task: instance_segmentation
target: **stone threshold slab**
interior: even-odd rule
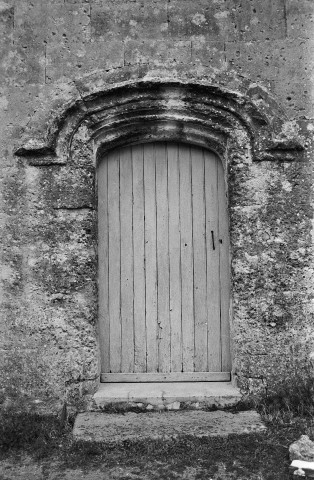
[[[151,439],[172,439],[187,435],[197,437],[225,437],[232,434],[241,435],[256,432],[264,432],[266,428],[257,412],[253,411],[248,411],[236,413],[221,411],[208,412],[199,410],[195,411],[161,412],[152,412],[138,413],[128,412],[124,414],[112,414],[97,412],[90,412],[80,413],[76,418],[73,431],[73,435],[76,440],[90,442],[113,443],[120,443],[126,441],[141,441]]]
[[[212,407],[223,408],[235,405],[240,401],[241,397],[240,391],[229,382],[176,382],[172,383],[101,383],[93,398],[95,407],[100,409],[112,404],[129,404],[145,409],[177,409],[190,407],[193,408]]]

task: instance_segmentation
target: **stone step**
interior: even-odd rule
[[[241,397],[240,391],[229,382],[171,382],[167,383],[102,383],[93,398],[94,402],[94,406],[92,410],[107,410],[111,405],[115,410],[120,408],[122,411],[134,408],[145,410],[171,410],[186,409],[219,408],[219,409],[231,407],[235,405],[240,401]]]
[[[126,441],[140,441],[160,439],[172,439],[187,435],[191,435],[195,437],[210,437],[214,436],[225,437],[231,434],[245,434],[255,432],[263,432],[266,428],[259,415],[256,411],[247,411],[236,413],[221,411],[208,412],[199,410],[195,411],[185,411],[171,412],[167,411],[138,413],[128,412],[124,414],[113,414],[97,412],[90,412],[80,413],[76,418],[73,431],[74,439],[86,442],[119,443]]]

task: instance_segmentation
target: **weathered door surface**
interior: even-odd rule
[[[111,151],[100,163],[98,176],[99,218],[99,325],[102,371],[101,380],[110,382],[161,381],[221,381],[230,379],[229,322],[229,248],[225,185],[222,164],[216,155],[204,149],[183,144],[155,142]]]

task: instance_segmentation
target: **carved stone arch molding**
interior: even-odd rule
[[[296,131],[288,127],[288,119],[269,94],[262,88],[254,84],[236,91],[207,81],[150,78],[118,82],[97,88],[84,94],[84,88],[78,98],[65,106],[47,126],[44,136],[31,135],[15,151],[16,155],[29,157],[32,164],[43,164],[45,157],[49,156],[49,164],[66,164],[71,158],[76,133],[85,128],[85,142],[92,142],[97,157],[103,155],[104,151],[120,146],[159,140],[186,142],[208,148],[218,153],[223,161],[229,161],[241,154],[242,162],[261,161],[266,160],[293,161],[302,159],[303,146]]]
[[[86,219],[91,233],[80,240],[83,261],[75,261],[75,268],[68,269],[77,281],[73,290],[82,286],[82,293],[88,282],[90,288],[83,293],[88,313],[81,321],[88,323],[87,332],[97,319],[95,307],[97,303],[97,244],[94,183],[97,160],[108,150],[130,144],[161,140],[191,143],[215,151],[224,163],[231,166],[228,170],[231,270],[232,286],[230,316],[232,345],[233,371],[237,372],[242,357],[247,354],[238,338],[243,337],[243,319],[250,318],[252,310],[249,298],[254,298],[254,289],[247,258],[247,251],[254,257],[256,238],[253,233],[256,229],[248,208],[241,208],[252,203],[251,191],[246,190],[245,180],[252,174],[255,179],[268,167],[264,165],[251,165],[251,162],[270,161],[302,161],[303,148],[296,125],[290,121],[268,92],[264,88],[234,74],[213,74],[201,78],[187,67],[180,78],[171,77],[167,72],[154,77],[152,73],[141,73],[126,67],[115,72],[101,72],[81,79],[72,84],[43,90],[55,94],[55,100],[41,98],[42,106],[29,122],[27,136],[15,150],[15,154],[24,157],[28,165],[49,166],[41,170],[41,181],[38,193],[47,211],[53,210],[51,215],[39,221],[47,221],[47,228],[59,229],[59,217],[54,210],[83,210],[78,217],[61,213],[60,218],[76,232],[75,238],[83,238],[81,218]],[[96,339],[93,348],[88,347],[91,369],[90,378],[94,383],[90,390],[97,388],[98,376],[94,375],[99,361]],[[268,227],[267,216],[263,211],[261,226],[257,233]],[[259,298],[267,304],[270,290],[266,288]],[[69,242],[67,236],[55,247],[61,249]],[[85,348],[84,335],[79,335],[77,341]],[[255,205],[257,218],[264,205]],[[271,283],[277,277],[275,272],[274,277],[270,275]],[[70,303],[67,315],[72,316]],[[57,285],[59,281],[56,273],[54,277]],[[60,315],[57,308],[54,315]]]

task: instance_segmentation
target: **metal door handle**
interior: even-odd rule
[[[214,231],[211,231],[212,243],[213,250],[215,250],[215,242],[214,235]]]

